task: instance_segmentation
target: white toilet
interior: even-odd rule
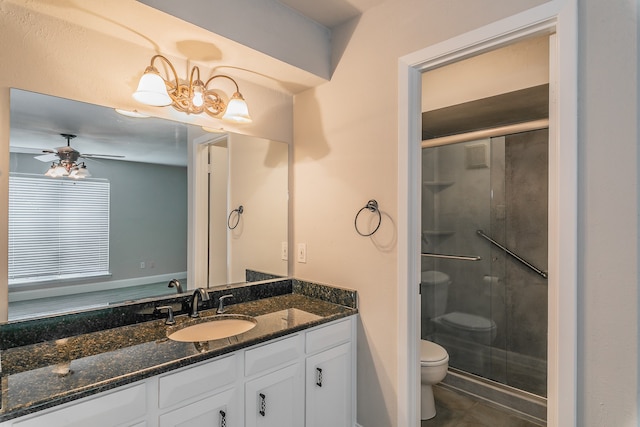
[[[497,327],[494,321],[481,316],[457,311],[446,313],[447,306],[448,288],[451,282],[449,276],[445,273],[433,270],[423,271],[421,280],[422,290],[422,315],[427,317],[438,326],[439,331],[463,340],[488,346],[494,341],[497,333]]]
[[[435,404],[432,386],[440,382],[445,378],[448,368],[449,355],[443,347],[430,341],[421,340],[421,419],[425,420],[433,418],[436,414]]]

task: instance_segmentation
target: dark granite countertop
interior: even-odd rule
[[[167,335],[194,320],[185,315],[176,316],[176,326],[166,326],[163,319],[148,321],[29,343],[4,349],[0,354],[2,374],[2,408],[0,412],[0,422],[21,416],[170,371],[324,323],[357,313],[355,292],[293,280],[290,293],[268,295],[227,306],[226,314],[241,314],[255,317],[257,324],[253,329],[236,336],[207,342],[189,343],[168,340]],[[201,311],[201,318],[216,316],[214,308]]]

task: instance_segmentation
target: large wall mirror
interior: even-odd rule
[[[283,254],[288,241],[288,144],[244,135],[208,133],[198,126],[155,118],[136,118],[119,114],[113,109],[16,89],[11,89],[9,242],[9,321],[101,307],[107,305],[174,293],[177,289],[168,287],[169,280],[178,279],[185,291],[198,287],[211,287],[288,274],[288,263]],[[65,177],[50,177],[60,159],[75,157],[78,170]],[[193,250],[195,242],[201,242],[199,250]],[[201,182],[196,192],[193,181]]]

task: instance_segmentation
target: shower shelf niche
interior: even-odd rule
[[[452,181],[424,181],[423,184],[425,187],[430,189],[435,192],[441,191],[442,190],[454,184],[456,182]]]

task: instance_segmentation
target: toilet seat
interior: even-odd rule
[[[444,324],[458,329],[476,332],[490,331],[496,328],[496,325],[494,321],[483,317],[467,313],[457,312],[451,312],[440,317],[440,321]]]
[[[421,360],[421,366],[436,366],[441,365],[449,361],[449,356],[445,349],[441,346],[431,341],[421,340],[421,352],[420,356]]]

